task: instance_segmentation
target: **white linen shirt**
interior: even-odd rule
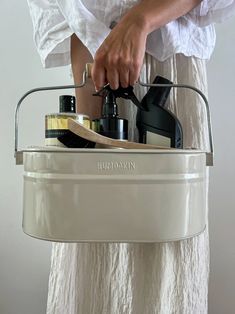
[[[118,22],[123,15],[134,5],[140,0],[28,0],[29,7],[34,29],[34,40],[42,62],[44,67],[49,67],[60,66],[70,64],[70,37],[74,32],[89,50],[93,56],[111,30],[110,27],[112,22]],[[216,37],[215,32],[214,23],[220,22],[229,17],[235,12],[235,0],[203,0],[201,4],[185,15],[152,32],[148,37],[145,51],[160,61],[163,61],[174,54],[181,53],[187,56],[194,56],[203,59],[209,59],[214,49]]]

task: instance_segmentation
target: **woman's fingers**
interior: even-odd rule
[[[142,64],[142,63],[137,61],[130,66],[129,79],[129,85],[134,86],[136,82],[137,82],[139,77]]]
[[[129,59],[126,58],[126,59],[120,61],[119,70],[119,82],[121,86],[121,87],[125,88],[129,86],[130,84],[129,75],[130,67],[129,69],[130,63]]]
[[[115,90],[120,86],[124,88],[128,87],[129,85],[134,86],[137,81],[139,77],[142,64],[141,59],[137,57],[134,62],[129,61],[129,58],[123,59],[120,58],[118,62],[116,60],[114,56],[113,60],[111,55],[109,55],[109,59],[111,59],[108,63],[104,60],[95,58],[94,63],[92,69],[92,77],[96,90],[101,89],[105,84],[109,83],[111,88]]]
[[[92,67],[91,73],[92,79],[94,83],[96,91],[100,90],[107,82],[107,78],[106,71],[102,63],[98,62],[95,61]]]
[[[110,84],[111,89],[115,90],[118,89],[119,85],[119,74],[117,70],[115,68],[113,69],[108,68],[106,71],[107,82]]]
[[[125,60],[123,61],[119,61],[119,65],[110,62],[107,66],[105,62],[100,62],[100,63],[95,61],[92,67],[92,77],[96,90],[100,89],[107,83],[109,83],[111,88],[115,90],[120,86],[126,89],[129,85],[134,86],[137,81],[139,76],[140,70],[140,66],[136,62],[133,66],[131,62]]]

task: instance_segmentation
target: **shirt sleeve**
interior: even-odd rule
[[[41,59],[43,66],[47,68],[59,66],[66,65],[70,63],[70,38],[73,32],[69,26],[61,12],[56,0],[28,0],[29,9],[33,25],[33,32],[34,40],[36,47]]]
[[[110,31],[104,24],[96,19],[85,7],[80,0],[73,1],[61,0],[27,0],[31,17],[33,23],[34,35],[34,40],[43,65],[46,68],[67,65],[71,63],[70,52],[70,39],[72,34],[75,33],[78,37],[89,50],[93,56]]]
[[[99,20],[88,10],[84,4],[84,1],[78,0],[74,1],[70,0],[56,0],[69,26],[77,36],[88,49],[93,57],[98,49],[110,32],[110,28],[106,26],[103,22]]]
[[[222,22],[227,19],[231,17],[235,14],[235,0],[203,0],[197,7],[192,10],[187,14],[184,17],[200,27],[204,27],[214,23],[217,23]]]

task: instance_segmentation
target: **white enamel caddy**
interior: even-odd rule
[[[176,88],[189,88],[199,93],[203,99],[206,106],[210,144],[210,152],[192,149],[154,149],[149,150],[117,149],[78,149],[51,147],[34,147],[18,150],[18,125],[20,105],[25,98],[33,92],[59,89],[80,88],[85,85],[88,71],[84,71],[83,82],[79,85],[59,86],[34,89],[26,93],[20,100],[16,108],[15,125],[15,152],[16,164],[24,164],[23,219],[23,229],[26,234],[44,240],[66,242],[161,242],[182,240],[199,234],[205,229],[207,210],[207,190],[206,185],[207,167],[213,165],[213,145],[209,106],[206,98],[201,91],[191,86],[174,84],[170,86]],[[161,85],[138,83],[144,86],[167,86]]]

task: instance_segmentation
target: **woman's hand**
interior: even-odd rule
[[[122,19],[113,29],[97,51],[94,60],[94,64],[92,68],[92,78],[96,88],[98,90],[107,83],[109,83],[112,89],[117,89],[121,83],[121,87],[127,87],[130,85],[134,85],[138,79],[143,62],[145,51],[147,32],[146,32],[143,24],[136,14],[128,13]]]
[[[100,89],[104,84],[109,83],[112,89],[117,89],[120,83],[122,87],[126,87],[129,85],[134,85],[138,80],[145,52],[146,40],[148,34],[175,19],[185,14],[199,4],[202,0],[145,0],[141,0],[138,4],[131,8],[127,13],[114,28],[97,51],[94,60],[94,64],[92,72],[92,78],[95,85],[96,89]]]

